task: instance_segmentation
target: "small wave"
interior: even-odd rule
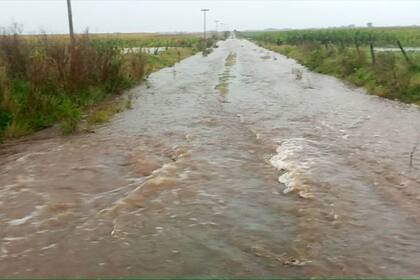
[[[281,174],[277,180],[286,187],[283,191],[284,195],[295,191],[299,193],[305,193],[301,197],[305,198],[310,196],[306,195],[308,186],[305,183],[305,174],[311,173],[311,170],[315,163],[315,159],[314,157],[317,153],[315,146],[314,148],[315,141],[310,140],[303,138],[292,138],[281,142],[279,147],[276,150],[277,154],[271,157],[270,164],[280,172]]]
[[[155,176],[150,178],[146,180],[137,187],[115,202],[110,207],[100,210],[99,214],[109,213],[113,214],[117,214],[122,211],[123,212],[141,208],[144,208],[146,201],[151,197],[164,190],[173,188],[176,186],[177,182],[176,178],[172,177],[167,177],[163,175],[156,174]],[[170,164],[167,165],[170,166]]]
[[[34,156],[41,155],[43,155],[47,153],[45,152],[33,152],[35,153],[30,153],[20,157],[17,160],[16,158],[16,162],[23,163],[27,162],[27,160]]]
[[[285,195],[286,194],[293,191],[294,190],[296,185],[296,181],[290,173],[291,172],[287,172],[280,176],[279,175],[278,181],[286,186],[286,189],[282,191]]]
[[[26,237],[5,237],[2,239],[4,242],[17,241],[24,240],[28,238]]]
[[[43,208],[43,206],[36,206],[34,211],[30,213],[30,214],[26,216],[21,218],[8,221],[6,222],[11,226],[17,226],[25,224],[30,220],[39,215],[40,212]]]
[[[13,226],[21,225],[25,223],[29,220],[32,219],[33,216],[32,215],[28,215],[28,216],[18,219],[13,220],[6,222],[10,225],[15,225]]]

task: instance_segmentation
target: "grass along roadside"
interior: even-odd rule
[[[334,76],[366,89],[369,93],[390,99],[420,105],[420,52],[408,52],[401,51],[397,52],[375,51],[376,48],[398,45],[409,44],[416,46],[420,45],[420,30],[411,28],[389,29],[384,29],[342,30],[338,29],[304,30],[264,33],[265,32],[245,34],[245,37],[249,38],[261,46],[294,59],[313,71]]]
[[[183,59],[202,50],[200,39],[195,36],[167,36],[140,38],[131,37],[122,39],[118,37],[112,37],[100,38],[86,34],[78,36],[75,45],[71,47],[65,38],[52,36],[22,36],[17,31],[13,30],[6,33],[0,34],[0,138],[14,138],[30,134],[36,131],[59,124],[63,133],[70,133],[76,131],[85,114],[89,113],[87,119],[89,123],[100,123],[108,119],[117,112],[130,106],[113,104],[112,100],[123,103],[129,101],[121,101],[124,91],[142,82],[149,74],[162,68],[170,66]],[[124,53],[125,48],[137,47],[137,41],[141,41],[141,47],[157,44],[165,47],[165,51],[157,53],[134,52]]]
[[[327,51],[323,49],[311,49],[301,46],[295,46],[285,45],[279,46],[271,44],[259,44],[263,47],[282,54],[299,62],[313,71],[334,76],[366,89],[368,93],[394,100],[420,105],[420,73],[417,66],[407,65],[403,59],[394,54],[384,53],[378,55],[376,64],[372,65],[368,60],[367,49],[363,50],[363,54],[359,56],[356,50],[350,49],[343,51]]]
[[[225,69],[223,73],[219,74],[219,82],[215,87],[215,88],[219,93],[219,99],[222,103],[226,103],[226,96],[228,93],[229,84],[229,80],[232,78],[231,73],[231,68],[235,65],[237,56],[235,52],[230,52],[228,56],[226,57],[225,62]]]
[[[373,66],[367,59],[367,49],[363,49],[363,53],[360,58],[356,50],[350,49],[343,51],[332,51],[327,52],[322,49],[311,49],[306,47],[285,45],[279,46],[265,43],[260,45],[265,48],[277,52],[294,59],[311,70],[324,74],[331,75],[355,85],[365,88],[369,93],[390,99],[397,100],[407,103],[412,103],[420,105],[420,73],[415,66],[406,65],[405,61],[394,54],[387,53],[379,54],[377,58],[377,63]]]

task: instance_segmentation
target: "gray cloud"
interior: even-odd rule
[[[380,26],[420,24],[420,1],[368,0],[328,0],[248,1],[233,0],[229,1],[179,1],[175,0],[157,1],[127,0],[73,0],[73,5],[76,31],[80,32],[89,27],[91,32],[145,32],[202,31],[202,15],[200,11],[202,7],[209,8],[208,20],[209,28],[215,29],[215,19],[225,22],[233,29],[297,28],[338,26],[353,24],[364,26],[368,22],[372,22],[376,25]],[[35,32],[43,30],[49,33],[62,33],[67,32],[67,17],[65,0],[0,0],[0,26],[7,26],[14,22],[23,24],[26,32]]]

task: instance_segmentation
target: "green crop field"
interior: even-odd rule
[[[376,46],[387,47],[397,47],[397,41],[399,40],[403,45],[413,47],[420,47],[420,28],[407,27],[405,28],[366,28],[342,29],[338,28],[322,29],[295,30],[276,32],[247,32],[243,33],[245,36],[250,37],[258,41],[263,41],[267,43],[282,44],[291,44],[291,45],[307,43],[321,44],[323,45],[330,44],[348,46],[367,45],[372,41]]]

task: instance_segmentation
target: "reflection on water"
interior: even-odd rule
[[[133,47],[131,48],[123,48],[122,51],[123,54],[134,53],[139,53],[141,52],[151,54],[157,54],[168,50],[169,49],[174,48],[172,47]]]
[[[401,49],[399,48],[375,48],[375,51],[382,52],[401,52]],[[416,47],[404,47],[404,50],[408,52],[416,52],[420,51],[420,48]]]
[[[16,145],[5,145],[1,148],[0,193],[0,222],[0,274],[6,277],[43,276],[69,277],[170,276],[420,276],[420,230],[418,217],[420,194],[420,152],[412,154],[420,131],[420,111],[416,107],[380,99],[347,87],[333,78],[309,72],[291,60],[258,47],[247,41],[230,39],[205,58],[198,54],[176,65],[174,69],[165,69],[151,76],[148,87],[135,88],[137,99],[134,109],[120,114],[110,124],[97,129],[95,134],[75,135],[63,138],[39,135]],[[295,69],[302,69],[302,79],[296,80]],[[226,58],[233,52],[236,58],[227,63]],[[223,81],[223,100],[218,85]]]

